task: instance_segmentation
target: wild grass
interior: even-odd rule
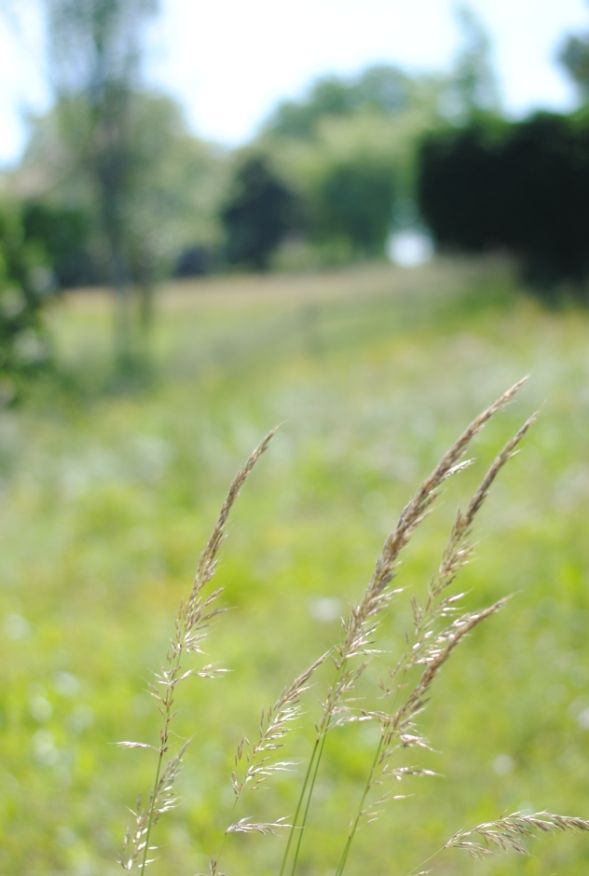
[[[346,725],[370,722],[378,728],[372,760],[356,799],[349,802],[349,827],[341,836],[341,849],[329,872],[343,876],[351,856],[356,835],[363,822],[380,819],[387,804],[399,804],[408,796],[397,791],[409,779],[436,776],[436,771],[406,762],[407,752],[433,750],[421,727],[422,715],[428,705],[437,676],[459,646],[479,626],[506,606],[507,596],[474,611],[463,608],[464,593],[454,591],[455,580],[472,555],[472,527],[500,472],[516,453],[537,415],[529,416],[498,453],[463,510],[458,510],[439,563],[423,592],[412,583],[396,586],[402,554],[417,529],[431,512],[444,484],[471,464],[464,454],[486,424],[511,402],[526,381],[521,379],[478,415],[457,438],[402,511],[398,521],[386,539],[364,593],[342,620],[342,637],[283,688],[276,701],[260,717],[256,738],[243,737],[237,747],[231,779],[234,795],[233,815],[247,792],[256,791],[273,776],[296,771],[297,764],[281,755],[290,732],[297,731],[302,714],[302,699],[315,682],[315,676],[325,665],[330,666],[311,749],[304,767],[294,813],[262,821],[243,814],[226,827],[220,849],[207,852],[209,876],[226,876],[222,859],[226,838],[233,835],[286,833],[281,858],[272,869],[279,876],[294,876],[309,872],[309,864],[300,864],[310,818],[320,818],[314,797],[328,735]],[[241,488],[274,437],[274,430],[262,441],[233,480],[212,533],[201,556],[188,598],[180,604],[164,667],[155,677],[151,691],[161,714],[159,745],[125,741],[123,747],[151,750],[156,754],[153,789],[133,815],[133,825],[126,833],[121,863],[124,870],[145,872],[159,848],[150,842],[159,819],[176,805],[175,783],[191,739],[183,741],[171,755],[169,749],[178,686],[190,677],[209,678],[225,671],[206,663],[197,668],[184,668],[184,660],[192,654],[204,656],[203,644],[211,621],[220,613],[221,587],[210,589],[229,514]],[[477,859],[498,850],[527,854],[527,841],[539,833],[589,830],[589,819],[544,811],[515,813],[466,829],[460,828],[410,872],[410,876],[426,876],[439,856],[449,850],[465,851]],[[362,684],[378,656],[390,656],[378,648],[381,618],[409,589],[412,619],[399,655],[379,682],[380,695],[370,703]],[[407,876],[384,856],[381,870]],[[251,872],[252,864],[242,859],[242,872]],[[313,860],[312,847],[307,858]]]
[[[207,642],[208,662],[233,670],[214,682],[181,683],[170,753],[195,734],[174,787],[183,805],[160,819],[152,840],[162,848],[150,874],[207,872],[206,850],[219,850],[221,830],[249,815],[255,824],[293,816],[298,788],[295,777],[279,772],[250,795],[251,781],[233,814],[233,753],[242,735],[256,742],[259,716],[299,672],[340,639],[339,615],[357,603],[395,514],[477,408],[524,372],[532,375],[524,393],[477,436],[474,465],[447,481],[436,505],[404,549],[399,581],[426,585],[440,558],[457,506],[465,508],[495,450],[518,429],[523,409],[542,408],[541,424],[527,434],[525,451],[495,483],[476,528],[476,560],[459,571],[464,608],[474,612],[514,592],[511,604],[472,632],[448,668],[436,677],[432,704],[420,717],[424,734],[443,755],[411,748],[403,765],[444,773],[449,779],[405,776],[398,792],[406,795],[374,823],[363,819],[353,841],[345,875],[382,876],[383,857],[405,873],[459,827],[468,828],[516,811],[585,812],[589,693],[589,542],[587,534],[588,317],[584,311],[545,312],[495,265],[436,265],[424,272],[364,271],[297,278],[227,279],[221,287],[207,281],[167,290],[155,334],[158,376],[138,393],[107,384],[111,313],[101,296],[76,295],[53,311],[57,352],[81,380],[79,394],[43,397],[0,417],[0,745],[0,873],[45,876],[115,876],[123,826],[137,790],[150,796],[156,752],[118,749],[112,741],[126,737],[158,744],[154,701],[145,694],[149,668],[159,668],[173,624],[173,607],[187,597],[187,581],[236,464],[271,423],[285,423],[236,505],[216,576],[227,608]],[[379,726],[375,720],[349,724],[328,734],[299,864],[314,876],[335,868],[378,742]],[[546,876],[587,871],[589,847],[583,835],[555,833],[551,840],[530,844],[530,854],[466,861],[450,849],[433,862],[439,876],[474,870],[485,876]],[[378,650],[361,682],[368,705],[381,705],[379,687],[414,621],[408,592],[381,615]],[[287,836],[229,834],[221,858],[228,873],[275,874]],[[305,764],[333,667],[330,660],[317,671],[296,733],[288,732],[280,759]]]

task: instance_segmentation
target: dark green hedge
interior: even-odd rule
[[[572,279],[581,285],[589,273],[589,248],[587,234],[589,223],[589,118],[586,114],[566,116],[542,112],[520,123],[508,123],[497,119],[481,118],[460,129],[449,129],[430,135],[421,147],[418,163],[418,202],[423,217],[440,248],[447,251],[481,252],[500,249],[511,253],[520,259],[529,278],[545,284]]]

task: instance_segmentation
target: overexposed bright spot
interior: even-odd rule
[[[5,629],[7,637],[13,641],[25,639],[30,635],[31,629],[29,622],[21,615],[17,613],[11,613],[5,619]]]
[[[492,767],[495,773],[500,776],[506,775],[512,772],[514,768],[514,760],[509,754],[500,754],[495,757]]]
[[[81,704],[75,707],[72,712],[67,721],[68,727],[75,733],[81,733],[94,723],[94,712],[89,706]]]
[[[66,671],[57,671],[54,676],[54,685],[57,692],[63,696],[70,697],[76,696],[80,690],[80,680],[73,674]]]
[[[418,229],[408,229],[403,231],[397,232],[392,235],[387,249],[389,258],[398,266],[407,268],[414,267],[424,264],[431,260],[434,250],[433,243],[429,235]]]
[[[577,715],[577,722],[580,728],[584,730],[589,730],[589,708],[585,708]]]
[[[47,721],[51,718],[53,711],[51,704],[45,696],[39,694],[31,697],[29,704],[29,712],[34,720],[39,723],[43,723]]]
[[[54,766],[57,762],[59,758],[59,754],[55,744],[53,734],[48,731],[40,730],[33,735],[33,750],[36,761],[42,766]]]
[[[309,606],[309,612],[314,619],[320,622],[330,622],[336,620],[341,616],[342,610],[342,603],[338,598],[332,597],[322,597],[310,601]]]

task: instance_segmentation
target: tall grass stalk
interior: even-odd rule
[[[176,616],[174,630],[163,667],[155,676],[149,691],[156,701],[162,719],[158,745],[126,741],[119,744],[130,748],[151,749],[157,753],[152,790],[145,805],[132,812],[134,823],[127,831],[120,860],[123,869],[130,871],[137,868],[143,876],[149,860],[148,856],[154,849],[150,844],[153,828],[161,816],[175,806],[174,785],[190,740],[186,741],[175,755],[166,760],[169,749],[170,735],[178,686],[189,677],[212,678],[225,671],[207,663],[199,668],[184,668],[184,659],[191,654],[202,655],[202,645],[211,622],[223,609],[217,604],[223,588],[210,589],[209,585],[215,574],[218,554],[223,541],[230,512],[242,487],[275,434],[273,429],[251,454],[233,480],[205,548],[201,554],[188,598],[180,603]]]
[[[401,552],[432,506],[443,483],[463,467],[462,459],[470,443],[492,417],[509,403],[525,383],[525,377],[500,395],[493,403],[474,419],[443,456],[428,478],[423,481],[414,497],[404,508],[397,524],[385,541],[369,583],[361,599],[345,621],[343,641],[333,650],[332,657],[335,668],[335,676],[323,704],[323,710],[309,764],[301,790],[281,866],[280,875],[296,873],[315,786],[328,734],[334,724],[341,725],[355,719],[355,712],[349,708],[349,698],[364,672],[373,653],[373,642],[381,615],[395,597],[403,593],[402,588],[392,589],[390,585],[396,574]],[[356,666],[350,665],[357,657],[361,662]],[[293,860],[288,868],[289,854]]]
[[[402,703],[388,715],[382,711],[374,715],[381,725],[381,731],[373,760],[334,876],[343,876],[352,844],[365,810],[366,801],[375,784],[383,784],[391,757],[400,745],[425,747],[425,740],[418,734],[409,741],[409,723],[423,707],[427,693],[438,671],[454,649],[469,631],[500,608],[504,601],[495,604],[485,611],[474,615],[463,615],[458,625],[455,620],[451,626],[436,634],[436,626],[454,613],[463,594],[442,598],[470,557],[471,548],[468,542],[474,521],[483,505],[498,474],[511,458],[536,418],[530,416],[499,453],[486,473],[464,512],[458,512],[438,569],[429,586],[425,605],[421,608],[416,599],[413,599],[414,629],[403,655],[392,672],[394,687],[382,687],[389,696],[404,694],[407,687],[407,677],[411,670],[425,665],[425,669]],[[400,775],[392,771],[398,780]]]
[[[514,852],[520,855],[527,855],[527,849],[525,842],[537,835],[558,831],[562,832],[571,830],[585,832],[589,831],[589,820],[573,816],[562,815],[544,811],[531,813],[515,812],[497,820],[480,824],[467,830],[459,830],[433,852],[415,868],[407,876],[425,876],[431,872],[427,867],[445,851],[455,849],[465,851],[474,859],[484,858],[496,852]]]
[[[283,688],[273,704],[261,714],[255,739],[243,738],[237,747],[231,779],[234,794],[233,821],[224,831],[223,843],[234,834],[287,832],[277,876],[295,876],[302,867],[303,849],[313,811],[313,802],[329,734],[333,729],[358,721],[370,721],[380,728],[367,775],[352,812],[333,876],[344,876],[361,822],[379,816],[386,802],[405,798],[387,789],[387,783],[436,774],[432,770],[405,764],[399,755],[407,751],[431,748],[418,723],[440,671],[473,630],[505,607],[508,596],[474,612],[459,608],[464,595],[450,589],[472,553],[471,537],[473,525],[498,475],[514,454],[536,417],[528,418],[495,458],[465,508],[457,513],[442,555],[421,602],[415,593],[411,600],[413,622],[400,655],[381,681],[380,708],[361,707],[358,688],[375,655],[382,654],[378,647],[379,626],[386,608],[404,592],[403,587],[394,586],[403,549],[433,506],[444,483],[470,463],[463,458],[469,446],[488,421],[514,398],[525,380],[516,383],[472,421],[446,453],[403,510],[398,521],[386,539],[364,593],[343,621],[342,640],[316,659]],[[153,850],[152,833],[160,817],[175,805],[174,785],[190,740],[185,741],[173,756],[168,753],[178,685],[191,676],[212,677],[222,671],[206,663],[198,668],[185,668],[185,660],[191,653],[202,654],[202,644],[211,621],[220,613],[219,598],[222,588],[210,588],[229,513],[244,482],[274,435],[272,431],[252,454],[233,481],[210,538],[202,554],[188,599],[180,605],[166,659],[150,691],[158,703],[161,719],[158,745],[125,741],[122,746],[151,750],[156,755],[152,788],[145,804],[138,806],[127,834],[121,859],[122,869],[145,871]],[[246,794],[255,791],[272,776],[290,771],[294,764],[280,753],[302,715],[302,702],[320,668],[330,663],[332,676],[321,702],[321,709],[290,824],[284,817],[255,821],[248,816],[237,817],[237,808]],[[410,876],[425,876],[432,861],[447,850],[465,851],[478,858],[499,850],[525,853],[527,840],[540,833],[574,830],[589,831],[589,820],[544,811],[533,813],[520,812],[455,833],[424,860]],[[219,861],[224,845],[209,861],[209,876],[224,876]],[[377,800],[372,799],[376,788],[385,790]]]

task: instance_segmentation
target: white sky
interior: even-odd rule
[[[411,70],[434,70],[448,67],[459,41],[452,0],[298,0],[288,3],[272,0],[161,0],[162,11],[153,40],[149,78],[181,101],[193,130],[202,137],[233,145],[248,139],[280,98],[298,96],[319,75],[331,72],[352,73],[373,62],[396,63]],[[584,0],[470,0],[470,6],[480,15],[494,42],[494,56],[506,109],[516,115],[538,106],[567,108],[573,105],[573,91],[554,59],[557,49],[566,33],[589,31],[589,3]],[[0,22],[0,163],[13,160],[22,148],[24,133],[22,119],[26,111],[39,111],[48,107],[49,97],[43,78],[41,26],[34,13],[36,0],[11,0],[25,26],[17,31]]]

